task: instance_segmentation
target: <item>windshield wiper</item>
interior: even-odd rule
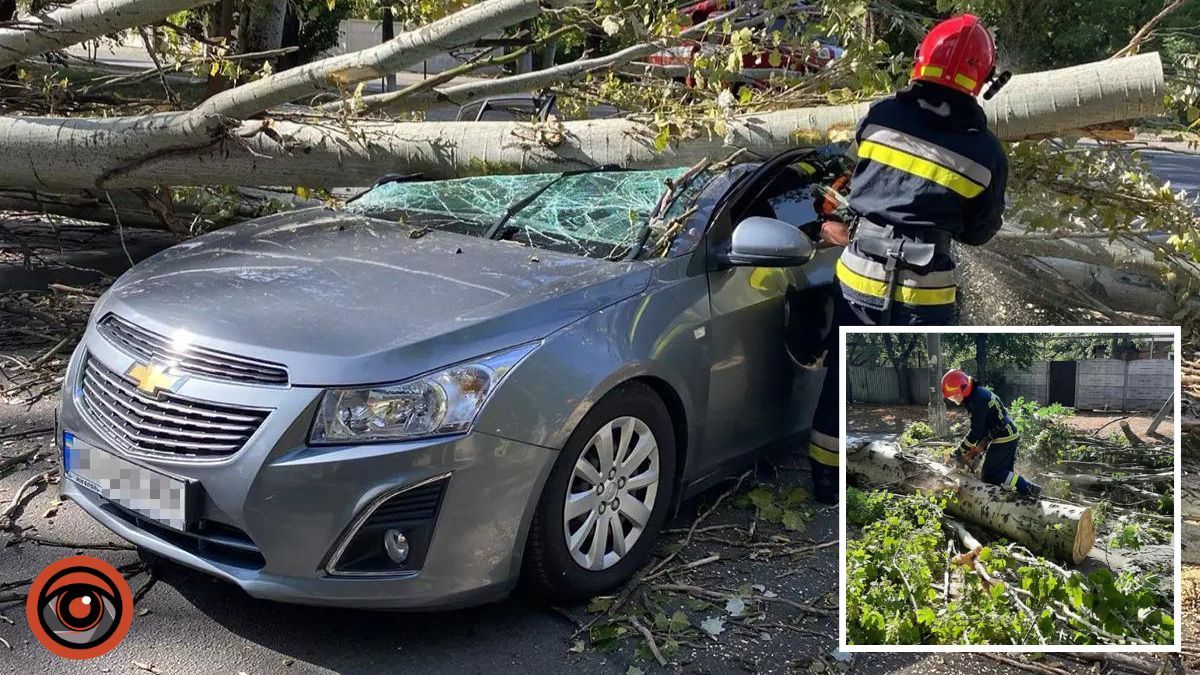
[[[507,222],[514,216],[529,205],[552,187],[566,178],[582,174],[591,173],[624,170],[620,167],[615,165],[604,165],[599,167],[566,171],[538,188],[519,200],[509,205],[499,219],[494,222],[484,235],[486,239],[496,240],[503,239],[511,234],[514,228],[506,227]]]

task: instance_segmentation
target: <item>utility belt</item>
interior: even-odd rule
[[[886,245],[895,243],[904,260],[913,266],[920,267],[928,264],[936,254],[949,254],[952,239],[949,232],[940,229],[928,228],[902,233],[896,231],[893,226],[881,226],[863,217],[858,217],[854,227],[854,236],[855,240],[881,251],[881,255],[886,255]]]
[[[837,266],[837,277],[846,289],[870,303],[881,304],[884,323],[889,323],[894,302],[920,306],[953,304],[956,300],[956,282],[954,270],[915,271],[930,265],[938,254],[949,254],[951,236],[943,230],[928,229],[899,233],[890,226],[880,226],[860,216],[854,226],[852,244],[845,249]]]

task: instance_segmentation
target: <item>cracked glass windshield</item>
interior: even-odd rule
[[[496,239],[507,239],[529,246],[594,257],[621,258],[645,236],[650,243],[658,241],[662,232],[646,233],[644,229],[668,188],[666,181],[676,179],[688,171],[684,168],[643,171],[602,171],[574,174],[540,174],[491,176],[439,181],[393,182],[378,186],[347,205],[350,212],[399,222],[413,228],[443,229],[481,237],[491,233]],[[670,204],[664,217],[656,220],[664,230],[674,219],[684,215],[709,176],[702,174],[668,195]],[[513,205],[543,189],[534,199],[509,216],[502,229],[493,231],[496,224]]]

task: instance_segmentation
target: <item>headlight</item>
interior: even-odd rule
[[[464,432],[469,429],[487,399],[511,369],[536,348],[537,344],[529,344],[458,365],[399,384],[357,389],[330,389],[325,391],[310,436],[310,442],[326,444],[405,440]]]

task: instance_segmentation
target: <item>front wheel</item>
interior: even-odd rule
[[[602,398],[583,419],[560,454],[540,498],[529,535],[525,559],[524,579],[537,591],[556,600],[580,600],[608,592],[628,579],[649,557],[670,507],[675,474],[675,442],[670,417],[663,402],[650,387],[637,383],[627,383]]]

